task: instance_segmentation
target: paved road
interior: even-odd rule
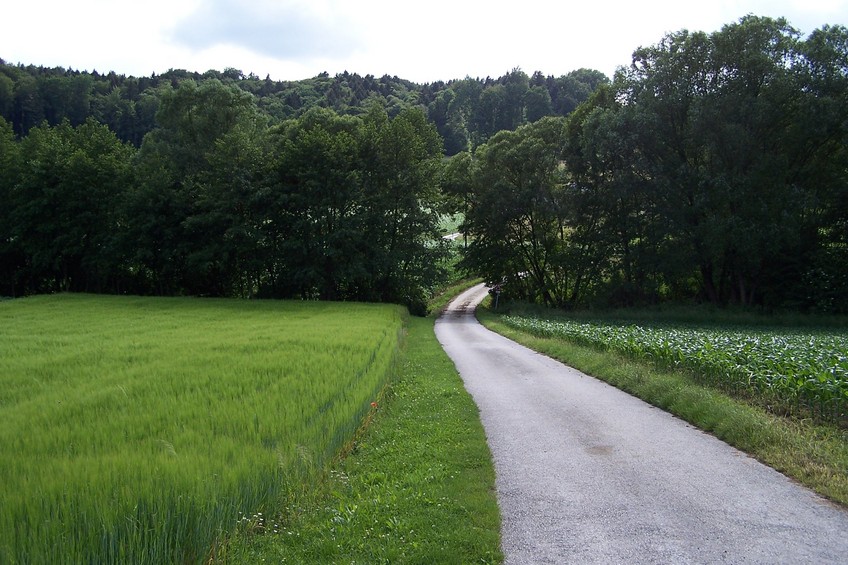
[[[502,542],[507,564],[620,563],[848,564],[848,514],[768,467],[674,417],[612,387],[486,330],[473,318],[473,308],[487,293],[480,285],[458,297],[436,324],[436,334],[478,405],[495,463],[498,499],[502,514]]]

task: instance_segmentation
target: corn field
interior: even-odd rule
[[[539,336],[565,339],[584,345],[605,348],[687,371],[699,380],[730,392],[747,396],[754,395],[781,411],[841,424],[848,424],[848,336],[842,333],[804,332],[751,329],[724,329],[652,327],[569,321],[552,321],[520,316],[505,316],[502,321],[511,327]]]
[[[356,304],[59,295],[0,302],[0,563],[201,563],[214,556],[242,518],[277,507],[287,492],[303,487],[352,436],[391,374],[402,333],[402,311],[396,306]]]

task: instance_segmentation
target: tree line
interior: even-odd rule
[[[515,70],[496,81],[465,80],[408,90],[407,104],[396,104],[385,95],[366,94],[369,78],[362,79],[361,106],[330,107],[306,102],[311,85],[298,84],[301,107],[289,117],[271,115],[263,98],[244,86],[269,82],[235,72],[215,77],[184,78],[156,86],[154,124],[137,145],[94,115],[63,115],[57,124],[45,120],[21,133],[13,121],[0,121],[0,295],[61,291],[394,301],[422,312],[427,294],[443,278],[448,254],[437,227],[440,213],[462,212],[468,244],[460,266],[503,286],[504,295],[554,306],[646,304],[678,299],[839,312],[848,311],[848,29],[827,25],[804,38],[784,20],[749,16],[714,33],[679,31],[635,52],[630,66],[619,69],[612,83],[594,72],[580,71],[561,80]],[[313,80],[342,84],[326,75]],[[349,86],[360,79],[340,75]]]
[[[601,84],[610,80],[598,71],[581,69],[560,77],[546,76],[537,70],[531,77],[517,68],[499,78],[470,78],[421,84],[390,76],[377,77],[346,72],[331,77],[326,72],[309,79],[294,81],[275,81],[230,68],[199,73],[173,69],[165,73],[148,77],[134,77],[110,73],[84,72],[68,69],[7,64],[0,58],[0,116],[10,123],[15,134],[20,138],[44,122],[54,127],[67,119],[72,126],[82,125],[89,117],[107,126],[123,141],[139,147],[145,135],[156,127],[156,115],[162,97],[185,81],[192,81],[199,85],[206,81],[217,81],[252,94],[260,111],[272,126],[301,116],[314,107],[328,108],[342,115],[364,115],[373,104],[383,105],[391,118],[410,108],[421,108],[446,141],[445,146],[448,155],[472,148],[502,129],[511,129],[548,115],[568,115]]]
[[[440,200],[437,171],[443,155],[439,134],[420,109],[409,108],[390,118],[383,106],[375,105],[363,116],[342,116],[329,109],[312,108],[300,117],[270,128],[251,94],[211,78],[199,84],[188,80],[162,94],[157,114],[157,127],[146,135],[139,149],[120,140],[108,127],[91,118],[76,127],[66,120],[55,126],[44,123],[17,141],[11,124],[0,118],[0,197],[6,205],[0,213],[0,293],[7,295],[61,291],[328,299],[400,302],[419,312],[442,269],[443,248],[438,230]]]
[[[550,118],[497,134],[473,151],[457,154],[447,166],[445,187],[468,216],[464,229],[472,236],[464,266],[503,285],[504,294],[561,308],[585,304],[628,305],[696,299],[713,303],[848,312],[848,30],[842,26],[824,26],[804,38],[784,20],[749,16],[714,33],[680,31],[634,53],[631,66],[618,70],[612,84],[603,86],[568,118]]]

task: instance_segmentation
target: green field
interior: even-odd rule
[[[0,302],[0,515],[0,563],[114,562],[119,563],[203,562],[217,551],[244,518],[278,508],[288,492],[321,469],[355,433],[395,367],[403,330],[401,307],[355,304],[55,295]]]
[[[820,420],[848,424],[848,336],[844,332],[730,327],[726,328],[623,324],[569,320],[549,320],[523,316],[503,316],[502,321],[509,326],[543,337],[560,338],[591,346],[597,346],[688,371],[699,380],[738,395],[758,397],[783,412],[803,416],[813,415]]]

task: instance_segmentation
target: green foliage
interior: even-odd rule
[[[19,152],[27,158],[11,168],[18,171],[8,191],[10,208],[8,225],[14,247],[27,258],[2,286],[13,295],[28,291],[48,292],[60,290],[99,291],[108,285],[117,270],[112,238],[120,220],[114,215],[114,207],[129,179],[132,148],[120,142],[109,129],[89,119],[76,129],[67,120],[57,127],[41,126],[33,129],[20,145]]]
[[[221,83],[213,79],[198,86],[191,81],[182,82],[176,90],[164,93],[157,119],[161,126],[146,137],[140,152],[141,168],[162,167],[169,175],[149,174],[141,183],[141,190],[170,193],[180,214],[175,218],[176,252],[170,259],[184,265],[184,276],[177,283],[188,292],[221,296],[249,296],[255,292],[256,269],[251,260],[257,249],[254,233],[256,220],[251,206],[255,185],[260,179],[267,160],[264,144],[265,124],[257,111],[252,97],[234,86]],[[153,271],[155,264],[146,266]]]
[[[634,156],[626,161],[605,160],[602,170],[583,180],[591,187],[612,178],[635,190],[634,213],[648,210],[648,219],[668,226],[649,235],[653,248],[662,256],[667,239],[686,252],[705,298],[716,303],[734,302],[745,305],[761,301],[765,292],[773,304],[781,302],[774,287],[802,276],[804,258],[823,243],[818,237],[824,227],[817,210],[834,193],[844,192],[844,165],[841,158],[846,140],[844,98],[848,83],[838,65],[843,56],[831,51],[829,83],[842,85],[832,90],[820,90],[813,70],[822,65],[804,55],[808,50],[785,20],[749,16],[712,34],[680,32],[666,36],[658,45],[636,51],[632,66],[616,76],[615,88],[620,105],[609,108],[606,120],[583,124],[588,136],[594,128],[605,127],[597,134],[608,139],[616,135],[622,140],[620,153]],[[824,108],[843,107],[841,117],[832,114],[822,121]],[[651,180],[640,185],[629,180],[635,168],[638,178]],[[681,285],[681,281],[667,277],[663,283]]]
[[[370,277],[363,263],[362,253],[370,245],[363,233],[366,226],[361,214],[362,191],[361,180],[361,120],[340,116],[329,110],[312,109],[299,119],[285,123],[275,137],[277,160],[274,168],[279,177],[276,189],[270,194],[268,203],[278,221],[265,226],[269,237],[279,242],[287,275],[282,279],[273,281],[272,293],[277,295],[296,294],[306,297],[315,295],[323,299],[333,299],[354,293]]]
[[[847,244],[845,237],[848,129],[848,29],[826,26],[804,41],[784,20],[748,16],[713,33],[682,31],[666,35],[658,44],[635,50],[630,68],[620,68],[612,85],[598,87],[588,100],[570,115],[563,135],[545,137],[531,126],[496,134],[474,152],[469,182],[454,182],[456,173],[446,178],[455,194],[472,186],[467,215],[472,242],[463,264],[492,281],[507,281],[504,294],[550,305],[635,305],[670,300],[700,300],[720,304],[844,312],[848,305],[842,298],[848,276],[843,258]],[[491,108],[504,104],[507,85],[487,91]],[[487,127],[494,125],[494,113],[485,113]],[[531,90],[544,79],[534,75]]]
[[[541,86],[532,86],[526,93],[524,97],[524,101],[526,109],[526,115],[527,121],[531,123],[537,121],[542,118],[553,114],[552,103],[549,91],[545,88]]]
[[[373,290],[381,300],[399,299],[418,315],[426,314],[426,303],[430,290],[440,282],[442,275],[438,265],[446,252],[439,228],[438,206],[440,201],[438,180],[441,163],[442,143],[437,131],[427,121],[423,113],[417,110],[407,110],[388,122],[383,113],[375,108],[365,119],[366,148],[364,186],[371,235],[378,244],[373,264],[378,272]]]
[[[439,186],[442,150],[441,138],[419,109],[402,110],[394,117],[377,104],[363,117],[344,116],[318,107],[270,131],[249,93],[211,78],[201,84],[188,80],[162,90],[156,129],[147,134],[138,152],[119,141],[107,128],[90,120],[82,125],[39,126],[18,143],[4,127],[2,190],[11,206],[4,214],[2,289],[10,295],[67,290],[244,297],[311,298],[393,302],[407,305],[415,314],[426,314],[426,298],[443,277],[447,250],[438,228],[443,202]]]
[[[282,278],[270,278],[267,292],[273,295],[398,302],[407,305],[415,314],[425,314],[427,294],[442,276],[439,264],[444,254],[437,211],[440,199],[438,183],[442,140],[420,110],[405,110],[393,118],[376,105],[362,118],[342,117],[329,110],[313,110],[279,128],[275,137],[277,159],[265,206],[275,220],[262,225],[268,240],[279,246]]]
[[[221,83],[252,95],[261,114],[273,125],[301,116],[312,108],[328,108],[339,114],[361,116],[374,104],[383,105],[392,119],[410,108],[425,107],[429,109],[428,116],[446,141],[446,150],[449,155],[468,149],[471,140],[484,140],[498,130],[477,131],[480,93],[487,89],[511,84],[509,99],[490,110],[501,116],[496,127],[515,127],[523,123],[551,113],[567,115],[601,83],[610,82],[601,72],[582,69],[556,79],[550,77],[537,82],[532,96],[520,97],[526,89],[526,75],[517,69],[495,81],[467,78],[463,80],[420,85],[396,77],[384,76],[379,78],[346,72],[331,77],[326,73],[299,81],[274,81],[244,74],[239,69],[212,70],[202,73],[174,70],[148,77],[129,77],[111,72],[104,75],[66,69],[4,64],[0,59],[0,116],[11,123],[16,134],[21,138],[44,120],[55,127],[65,118],[77,126],[90,117],[107,126],[122,140],[139,148],[145,135],[156,128],[155,116],[161,99],[184,82],[192,82],[201,87],[207,82]]]
[[[535,102],[532,118],[547,114],[549,80],[536,80],[533,99],[527,75],[517,69],[496,81],[474,79],[420,86],[397,78],[325,73],[299,82],[277,82],[229,69],[198,74],[180,70],[140,78],[0,63],[0,114],[12,127],[3,129],[2,195],[9,206],[2,216],[0,293],[13,296],[61,290],[170,295],[259,296],[396,301],[424,314],[428,293],[445,276],[446,249],[437,228],[439,213],[453,213],[452,201],[440,195],[440,156],[467,149],[503,128],[513,128],[525,122],[531,97]],[[325,124],[345,122],[345,135]],[[97,144],[84,138],[96,130]],[[494,104],[482,109],[480,99]],[[110,129],[115,138],[103,141]]]
[[[465,226],[474,235],[462,265],[470,271],[478,273],[490,282],[505,282],[508,295],[555,306],[562,306],[578,298],[591,266],[583,259],[587,250],[575,239],[566,237],[565,216],[568,212],[568,196],[564,169],[560,165],[567,124],[562,118],[548,117],[512,132],[500,132],[475,152],[471,170],[471,195]]]
[[[192,81],[183,81],[177,89],[163,91],[157,120],[161,126],[145,137],[135,167],[137,182],[125,199],[127,227],[121,235],[121,245],[136,275],[133,285],[138,291],[167,293],[182,292],[220,296],[248,296],[255,293],[257,275],[255,230],[257,221],[250,204],[267,161],[264,143],[265,125],[250,95],[233,86],[211,79],[198,86]]]
[[[15,142],[11,125],[0,117],[0,201],[8,204],[0,208],[0,296],[13,296],[26,261],[20,239],[14,234],[12,215],[13,205],[13,198],[21,164],[19,149],[19,144]]]
[[[323,74],[304,81],[283,84],[230,69],[199,74],[176,70],[147,79],[0,64],[0,104],[19,141],[9,144],[2,182],[12,208],[3,215],[1,292],[15,295],[63,289],[142,293],[397,300],[422,313],[426,294],[443,275],[445,253],[437,227],[438,214],[463,213],[463,243],[470,243],[462,264],[491,281],[507,281],[506,294],[560,306],[584,304],[630,305],[676,300],[838,312],[847,310],[848,134],[848,31],[842,26],[826,26],[804,39],[783,20],[748,16],[713,33],[682,31],[668,34],[656,45],[640,48],[612,84],[600,73],[582,68],[559,79],[516,69],[497,79],[473,79],[417,85],[392,77]],[[89,156],[85,171],[60,162],[67,156],[52,139],[54,129],[86,151],[95,151],[72,133],[95,122],[82,120],[86,106],[121,139],[142,146],[128,166],[113,158],[98,171]],[[68,225],[75,213],[85,225]],[[40,159],[22,162],[28,152]],[[455,157],[438,163],[444,152]]]
[[[217,554],[244,517],[276,509],[281,500],[314,482],[330,460],[357,429],[395,367],[402,324],[399,307],[347,304],[100,297],[66,294],[0,303],[0,411],[4,424],[0,432],[0,560],[4,563],[65,562],[130,563],[200,563]]]

